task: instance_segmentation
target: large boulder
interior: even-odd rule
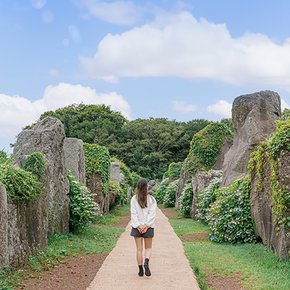
[[[153,194],[156,189],[157,191],[158,186],[157,182],[154,180],[150,180],[148,183],[148,192],[149,194]]]
[[[70,170],[76,179],[78,181],[84,184],[85,184],[85,163],[83,146],[83,142],[81,139],[73,138],[65,138],[64,141],[64,145],[65,165],[68,171],[69,170]]]
[[[7,203],[7,196],[6,191],[4,186],[1,182],[0,184],[0,268],[9,266],[8,265],[8,222]]]
[[[189,175],[184,168],[183,166],[181,169],[179,180],[178,187],[176,191],[175,198],[175,206],[176,208],[180,208],[180,198],[184,189],[186,184],[190,181],[190,177]]]
[[[69,191],[69,185],[67,177],[67,171],[65,166],[65,162],[63,146],[65,137],[64,126],[57,118],[47,117],[45,119],[41,120],[31,129],[23,130],[18,136],[14,149],[14,153],[19,164],[20,164],[27,158],[25,157],[35,151],[42,152],[45,156],[47,163],[47,165],[43,181],[44,183],[43,199],[48,203],[44,205],[48,210],[47,218],[48,222],[48,230],[49,234],[58,233],[65,233],[69,231],[69,199],[68,195]],[[45,213],[45,209],[40,210]]]
[[[207,187],[208,187],[211,181],[215,178],[221,178],[222,176],[222,171],[212,170],[211,170],[207,172],[200,172],[192,176],[192,180],[191,181],[193,193],[192,208],[190,214],[193,219],[198,219],[198,201],[199,193]]]
[[[258,174],[257,169],[258,171],[257,164],[252,172],[251,181],[251,197],[250,195],[251,212],[254,220],[256,233],[261,239],[266,246],[274,250],[279,257],[283,259],[290,259],[290,227],[278,225],[274,220],[275,213],[273,211],[273,192],[272,188],[273,182],[271,179],[274,175],[271,171],[272,170],[269,161],[267,152],[263,157],[263,162],[260,169],[261,170]],[[276,177],[279,183],[279,187],[281,190],[281,195],[285,194],[283,191],[287,190],[290,186],[290,178],[289,174],[290,170],[290,152],[282,151],[279,160],[279,166],[278,173]],[[286,220],[290,218],[290,208],[288,204],[288,208],[283,212],[283,216],[285,216]]]
[[[265,140],[274,132],[276,127],[275,122],[276,119],[280,118],[281,112],[281,104],[280,97],[277,93],[270,91],[260,91],[262,92],[239,96],[234,100],[232,108],[232,117],[235,134],[232,146],[225,156],[223,167],[224,174],[221,186],[227,186],[238,177],[247,173],[247,166],[250,154],[261,141]]]

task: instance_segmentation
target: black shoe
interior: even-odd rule
[[[144,276],[144,272],[143,267],[142,265],[139,265],[139,270],[138,274],[141,278],[142,277]]]
[[[150,259],[146,258],[144,263],[145,275],[147,276],[151,276],[151,272],[149,266],[149,260]]]

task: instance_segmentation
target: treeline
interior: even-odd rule
[[[166,171],[170,163],[183,161],[186,157],[188,153],[193,135],[208,125],[210,121],[202,119],[196,119],[191,121],[185,122],[172,121],[165,118],[160,118],[138,119],[130,121],[119,113],[113,111],[108,107],[104,105],[81,105],[73,105],[56,110],[47,112],[42,115],[41,119],[47,116],[55,117],[61,120],[64,125],[67,137],[73,137],[81,139],[85,142],[99,144],[108,148],[111,156],[115,156],[126,164],[131,170],[136,172],[140,175],[150,179],[161,179],[163,175]],[[231,121],[226,119],[221,122],[231,127]]]

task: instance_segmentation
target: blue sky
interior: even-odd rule
[[[286,0],[278,0],[234,1],[230,0],[162,1],[42,0],[0,0],[0,11],[0,148],[8,149],[8,144],[15,141],[15,136],[24,126],[33,122],[45,111],[54,109],[74,103],[104,103],[121,112],[130,119],[154,117],[164,117],[183,121],[201,118],[216,120],[229,116],[232,100],[239,95],[267,89],[277,91],[283,100],[283,107],[287,107],[290,102],[290,2]]]

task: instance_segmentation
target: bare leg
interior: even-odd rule
[[[150,259],[151,255],[152,243],[153,238],[144,238],[145,244],[145,258],[146,258]]]
[[[143,238],[139,237],[135,237],[135,241],[137,253],[137,261],[138,265],[142,265],[143,263]]]

